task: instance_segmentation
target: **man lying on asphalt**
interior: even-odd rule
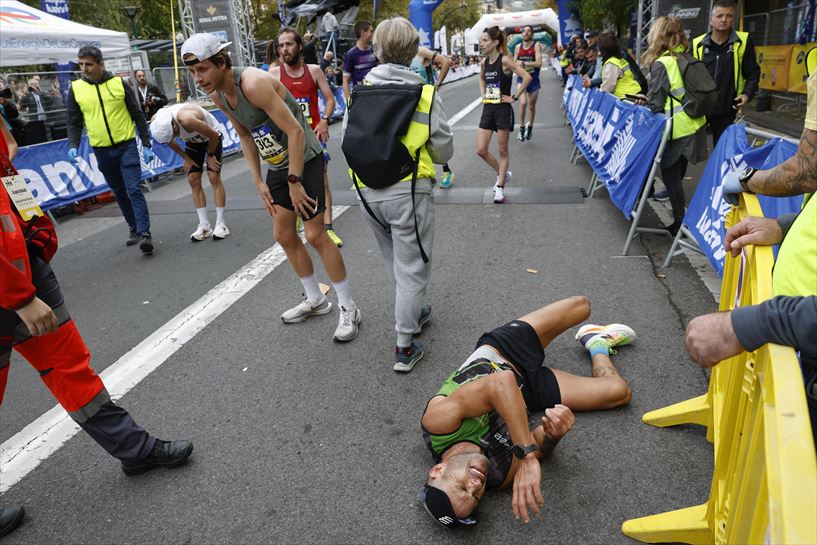
[[[515,518],[530,522],[529,511],[538,513],[544,502],[540,489],[541,469],[538,460],[555,448],[559,441],[574,425],[574,412],[614,408],[629,403],[631,392],[626,382],[617,372],[610,358],[614,347],[633,343],[635,332],[621,323],[604,326],[588,324],[578,330],[576,337],[591,356],[592,377],[578,376],[544,366],[544,349],[556,336],[590,317],[590,304],[586,297],[576,296],[553,303],[482,335],[474,351],[460,367],[451,374],[427,405],[421,420],[424,439],[435,463],[420,494],[421,503],[437,522],[449,528],[477,523],[472,515],[487,488],[513,487],[512,505]],[[528,422],[528,411],[545,411],[540,424],[532,430]]]

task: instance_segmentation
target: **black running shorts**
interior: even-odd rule
[[[495,132],[499,130],[513,130],[515,121],[514,116],[514,111],[512,105],[508,103],[501,103],[499,104],[484,104],[479,126],[480,129],[490,130]]]
[[[521,391],[527,407],[531,411],[543,411],[561,402],[561,398],[559,386],[553,371],[544,365],[545,355],[537,334],[531,325],[523,321],[515,320],[488,332],[483,334],[477,343],[477,347],[488,345],[494,348],[522,374],[523,380]]]
[[[317,209],[303,220],[309,220],[325,211],[324,156],[320,154],[305,163],[302,176],[302,184],[307,195],[316,200],[318,205]],[[290,210],[295,211],[289,195],[288,169],[275,170],[271,168],[267,170],[266,183],[272,195],[274,204],[282,206]]]
[[[208,146],[208,142],[186,142],[185,147],[185,152],[198,166],[193,166],[188,173],[202,173],[206,164],[206,154]],[[220,137],[218,146],[215,152],[215,156],[218,161],[222,162],[223,147]],[[210,167],[208,165],[206,170],[211,171]]]

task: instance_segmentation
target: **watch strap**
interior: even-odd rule
[[[743,192],[750,193],[754,193],[748,186],[748,182],[758,169],[751,168],[744,173],[739,180],[739,184]]]
[[[529,453],[536,452],[539,448],[538,444],[534,443],[532,444],[523,446],[519,445],[514,445],[513,449],[512,449],[514,456],[520,459],[525,458]]]

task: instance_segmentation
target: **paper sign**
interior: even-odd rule
[[[27,186],[24,177],[20,175],[12,175],[14,176],[3,177],[2,181],[11,199],[23,221],[28,221],[35,217],[44,216],[43,212]]]

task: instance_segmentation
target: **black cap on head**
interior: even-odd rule
[[[450,529],[456,528],[462,526],[471,526],[476,524],[477,522],[474,518],[470,517],[462,519],[457,517],[454,512],[449,498],[445,492],[438,488],[426,484],[421,490],[419,496],[421,502],[428,513],[440,524]]]
[[[586,37],[589,38],[591,38],[599,36],[599,32],[594,30],[592,30],[588,32]]]

